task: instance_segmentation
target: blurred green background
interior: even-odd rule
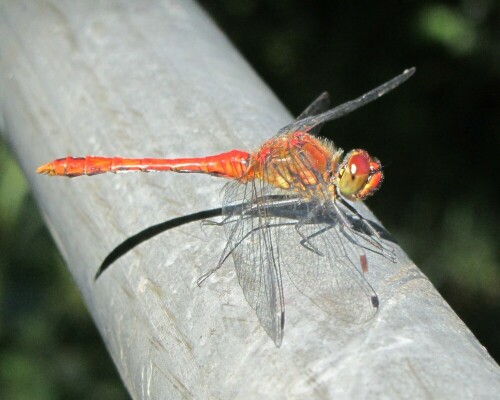
[[[411,66],[417,66],[417,74],[395,92],[348,117],[327,125],[322,133],[344,149],[363,147],[386,163],[386,179],[381,190],[367,203],[497,361],[500,356],[500,284],[498,200],[499,196],[500,114],[500,2],[493,0],[376,2],[290,1],[238,0],[213,1],[203,0],[202,4],[257,71],[295,115],[320,93],[329,89],[334,104],[338,104],[361,94]],[[23,176],[4,143],[0,143],[0,399],[121,399],[127,395],[73,283],[43,223]]]

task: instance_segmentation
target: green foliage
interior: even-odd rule
[[[418,25],[422,34],[432,41],[441,44],[452,52],[458,55],[470,53],[477,44],[477,36],[472,21],[460,13],[445,5],[440,4],[425,7],[421,12]]]

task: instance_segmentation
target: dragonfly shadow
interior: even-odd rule
[[[117,260],[142,243],[162,233],[174,228],[193,222],[222,216],[222,208],[219,208],[207,210],[174,218],[149,227],[126,239],[111,251],[106,257],[99,268],[94,278],[96,281],[106,269]]]
[[[365,218],[361,220],[352,216],[347,216],[351,224],[352,229],[357,232],[365,235],[372,236],[373,232],[368,228],[367,223],[377,232],[381,239],[397,244],[396,240],[383,226],[376,222]]]
[[[149,227],[129,237],[117,246],[106,256],[95,275],[94,279],[97,280],[113,263],[144,242],[154,237],[171,229],[196,221],[201,221],[212,218],[221,217],[223,214],[223,209],[219,207],[194,213],[171,219]],[[373,236],[373,230],[369,228],[371,226],[382,239],[395,243],[398,243],[383,226],[374,221],[365,218],[361,219],[353,215],[348,215],[347,217],[353,231],[369,236]]]

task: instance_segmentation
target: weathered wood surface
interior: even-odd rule
[[[283,345],[278,350],[262,329],[253,310],[246,303],[230,263],[198,289],[196,279],[215,264],[224,241],[221,231],[204,232],[196,222],[176,229],[144,244],[112,266],[96,284],[92,279],[98,265],[115,245],[143,228],[167,219],[220,205],[221,179],[204,176],[168,174],[107,175],[69,180],[35,176],[34,171],[39,164],[64,155],[183,156],[213,154],[234,148],[253,149],[292,118],[196,3],[184,0],[158,1],[34,1],[3,0],[0,7],[1,130],[20,161],[51,230],[131,395],[135,398],[338,398],[353,399],[380,398],[494,398],[500,393],[500,369],[415,265],[398,248],[398,264],[376,260],[367,276],[380,296],[381,308],[376,318],[364,325],[341,324],[318,310],[290,287],[286,288],[287,323]],[[297,245],[297,259],[302,249]]]

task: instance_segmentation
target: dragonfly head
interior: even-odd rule
[[[370,156],[365,150],[357,149],[351,151],[345,156],[344,160],[339,169],[337,185],[339,194],[350,201],[362,200],[371,195],[379,188],[383,180],[382,166],[379,160]]]

